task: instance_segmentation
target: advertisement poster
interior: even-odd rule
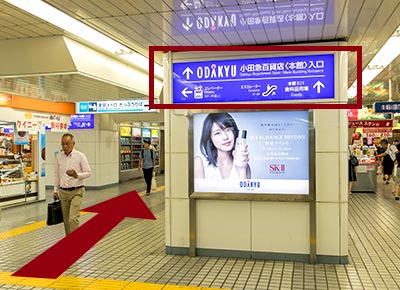
[[[194,192],[248,193],[271,194],[290,194],[309,195],[309,131],[308,111],[291,111],[283,112],[247,112],[225,113],[195,114],[193,118]]]
[[[44,132],[40,132],[39,135],[39,140],[40,158],[40,173],[41,177],[47,176],[46,175],[46,148],[45,150],[46,142],[46,135]]]
[[[142,137],[145,138],[150,138],[151,136],[151,130],[147,128],[143,128],[142,131]]]
[[[141,129],[139,128],[132,128],[132,136],[135,137],[141,137]]]
[[[14,136],[14,144],[17,145],[22,145],[29,144],[30,142],[29,135],[29,131],[18,131],[14,130],[14,132],[16,132]]]
[[[132,128],[128,126],[121,126],[120,129],[120,136],[126,137],[130,137],[131,136],[131,132]]]

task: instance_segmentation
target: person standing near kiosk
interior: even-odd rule
[[[138,171],[143,170],[143,173],[146,184],[146,195],[150,195],[151,189],[151,183],[153,175],[153,171],[155,171],[156,167],[155,168],[156,164],[155,154],[154,150],[150,149],[151,142],[147,139],[144,139],[143,142],[144,150],[143,148],[139,156],[139,158]]]

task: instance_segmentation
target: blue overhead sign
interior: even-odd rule
[[[92,114],[79,114],[75,115],[71,115],[70,121],[71,125],[67,128],[70,129],[93,129],[94,127],[94,115]]]
[[[184,35],[194,33],[224,33],[249,30],[259,30],[298,26],[321,25],[334,24],[334,9],[333,5],[334,1],[324,0],[313,0],[311,4],[309,0],[297,0],[277,2],[270,0],[260,0],[256,1],[240,0],[179,0],[175,0],[174,9],[174,33]]]
[[[256,101],[285,100],[289,101],[321,99],[335,99],[334,87],[335,81],[335,68],[334,54],[321,54],[317,55],[287,56],[281,57],[205,61],[177,63],[173,63],[173,102],[177,103],[250,102]]]

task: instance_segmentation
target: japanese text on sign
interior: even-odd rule
[[[335,99],[334,54],[321,54],[319,55],[302,55],[265,58],[218,60],[195,62],[173,63],[173,103],[227,102],[286,100]]]

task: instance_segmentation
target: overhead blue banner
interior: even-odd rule
[[[322,0],[313,0],[311,4],[309,0],[297,0],[277,2],[270,0],[260,0],[254,5],[254,1],[242,0],[204,0],[202,1],[194,0],[175,1],[174,35],[182,34],[184,35],[196,33],[227,33],[236,31],[259,30],[298,26],[319,25],[334,24],[334,9],[333,5],[334,1]]]
[[[281,57],[226,60],[216,60],[196,62],[173,63],[173,102],[177,103],[250,102],[256,101],[285,100],[289,101],[319,99],[335,99],[334,87],[335,81],[334,54],[322,54],[318,55],[288,56]]]
[[[75,115],[71,115],[70,121],[71,125],[67,128],[70,129],[93,129],[94,127],[94,115],[92,114],[79,114]]]

